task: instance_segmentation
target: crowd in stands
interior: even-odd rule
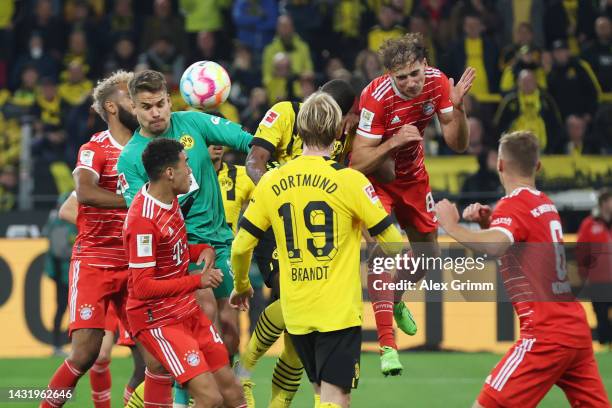
[[[8,193],[15,192],[21,151],[21,129],[25,122],[32,124],[35,192],[41,195],[57,195],[70,186],[70,173],[79,146],[105,125],[90,108],[92,90],[97,80],[116,70],[154,69],[166,73],[175,110],[187,109],[178,92],[179,77],[188,65],[202,59],[218,61],[227,68],[233,83],[230,99],[219,109],[222,114],[253,132],[267,109],[279,100],[302,100],[327,80],[337,78],[349,81],[358,93],[383,70],[375,52],[385,40],[401,36],[407,32],[422,32],[429,51],[428,62],[457,80],[468,65],[477,68],[477,77],[466,105],[472,137],[468,154],[478,156],[484,172],[501,133],[518,128],[532,129],[538,136],[544,153],[576,155],[612,153],[612,0],[195,0],[7,0],[0,2],[0,200],[0,212],[15,206]],[[451,155],[434,125],[426,136],[426,152],[431,155]]]

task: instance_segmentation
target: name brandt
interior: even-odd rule
[[[298,282],[328,279],[328,265],[323,267],[303,267],[305,268],[297,267],[291,267],[291,278],[293,282]]]

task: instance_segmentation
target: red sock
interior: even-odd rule
[[[393,325],[393,300],[394,296],[393,291],[387,289],[383,289],[383,284],[387,284],[393,281],[390,273],[386,272],[380,274],[368,273],[368,292],[374,313],[377,329],[379,344],[381,347],[386,346],[398,349],[394,338]]]
[[[133,389],[129,384],[127,384],[124,389],[123,400],[124,404],[122,405],[126,406],[129,401],[134,391],[134,387]]]
[[[150,373],[147,368],[145,370],[144,402],[144,408],[171,408],[173,404],[172,395],[172,390],[173,378],[169,375],[158,375]]]
[[[110,408],[111,404],[111,376],[109,368],[110,361],[100,362],[96,361],[89,371],[90,382],[92,391],[92,400],[95,408]]]
[[[73,390],[83,373],[77,369],[66,359],[58,368],[49,382],[48,389],[53,390],[63,391],[64,397],[60,396],[56,398],[49,398],[42,401],[39,408],[52,408],[63,407],[68,398],[64,390]]]

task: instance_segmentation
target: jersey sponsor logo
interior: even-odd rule
[[[429,101],[424,104],[422,110],[424,114],[428,116],[434,113],[435,109],[435,108],[432,102],[430,101]]]
[[[395,124],[400,122],[400,119],[396,114],[391,121],[390,123],[393,124]]]
[[[280,115],[276,112],[272,110],[269,110],[264,118],[261,123],[262,124],[267,127],[271,127],[273,125]]]
[[[86,166],[91,167],[93,166],[94,151],[90,150],[84,150],[82,151],[81,151],[79,159],[80,163]]]
[[[190,350],[184,355],[185,360],[190,366],[194,367],[199,365],[200,363],[200,359],[199,355],[196,351],[192,350]]]
[[[376,193],[375,189],[372,184],[368,184],[368,185],[364,187],[364,192],[368,198],[369,198],[372,203],[376,203],[379,199],[378,195]]]
[[[137,257],[145,257],[152,256],[152,234],[137,234]]]
[[[502,224],[510,226],[512,223],[512,218],[508,217],[501,217],[494,219],[491,223],[492,226],[498,225]]]
[[[184,146],[185,150],[189,150],[194,147],[195,143],[195,141],[193,137],[187,134],[184,135],[179,138],[179,142]]]
[[[364,108],[361,112],[360,117],[359,128],[360,128],[365,131],[371,131],[371,126],[374,119],[375,114],[372,112]]]
[[[126,192],[129,188],[129,185],[126,178],[124,173],[120,173],[118,176],[117,183],[117,189],[122,193]]]
[[[79,309],[79,315],[82,320],[89,320],[93,315],[94,307],[90,304],[84,304],[86,305],[82,305]]]

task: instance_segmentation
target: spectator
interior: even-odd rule
[[[264,50],[262,66],[264,84],[268,84],[272,81],[274,66],[274,61],[279,53],[284,55],[288,61],[283,60],[283,65],[289,63],[291,70],[290,74],[298,76],[306,72],[314,72],[309,46],[300,37],[295,31],[291,17],[283,15],[278,18],[276,35],[273,40]],[[269,98],[273,98],[272,94],[268,88],[268,94]]]
[[[460,203],[461,207],[465,207],[470,204],[477,201],[483,204],[494,204],[503,195],[503,191],[497,171],[497,161],[498,155],[496,150],[490,149],[484,149],[477,155],[478,165],[478,171],[466,178],[461,189],[461,198]]]
[[[327,38],[331,37],[331,27],[323,23],[326,13],[322,6],[321,2],[315,1],[291,0],[287,0],[283,2],[284,4],[284,10],[291,19],[296,32],[305,43],[309,45],[311,52],[318,63],[322,52],[326,47]]]
[[[516,37],[513,38],[513,34],[518,32],[517,27],[523,23],[527,23],[531,25],[533,29],[534,39],[534,45],[542,48],[545,44],[544,25],[543,25],[545,10],[545,1],[526,1],[504,0],[497,0],[498,14],[502,20],[502,29],[501,44],[506,45],[517,41]]]
[[[571,56],[567,43],[563,40],[556,40],[553,45],[553,67],[547,78],[549,89],[559,108],[563,118],[565,118],[571,114],[588,115],[589,120],[594,115],[597,108],[597,104],[598,96],[601,91],[599,84],[590,66],[583,60]]]
[[[121,36],[115,43],[111,54],[104,65],[104,69],[105,73],[110,73],[119,70],[132,71],[138,62],[135,46],[131,38],[127,36]]]
[[[280,52],[273,56],[272,67],[272,74],[269,76],[264,76],[264,84],[268,97],[269,105],[273,105],[278,102],[286,100],[296,101],[301,99],[301,90],[299,80],[299,76],[293,73],[292,62],[288,54]]]
[[[69,35],[68,49],[63,58],[63,67],[65,71],[61,73],[62,77],[66,77],[68,67],[74,62],[80,64],[85,74],[94,78],[100,73],[95,70],[96,66],[92,51],[96,50],[90,50],[87,41],[87,37],[83,31],[74,31]]]
[[[184,18],[184,30],[187,34],[188,38],[188,48],[195,47],[197,33],[202,31],[218,33],[222,31],[224,27],[223,15],[222,11],[231,4],[231,0],[179,0],[179,6]],[[224,44],[225,47],[231,44]]]
[[[65,20],[68,24],[67,28],[67,32],[72,32],[79,31],[85,33],[86,39],[86,43],[89,44],[90,52],[94,54],[99,53],[105,54],[107,51],[107,43],[104,41],[105,37],[99,30],[100,21],[96,18],[92,17],[93,9],[85,0],[72,1],[72,5],[70,13],[65,13],[66,17]]]
[[[0,168],[4,168],[6,166],[17,166],[19,163],[21,148],[21,130],[19,124],[19,120],[16,118],[6,118],[0,109]]]
[[[483,151],[484,147],[483,138],[484,140],[484,129],[483,124],[481,120],[475,117],[468,117],[468,122],[470,138],[468,148],[466,152],[469,155],[477,156]]]
[[[107,15],[105,25],[107,26],[104,28],[107,36],[110,36],[111,44],[119,38],[123,36],[128,36],[133,39],[138,43],[139,36],[141,32],[141,26],[140,21],[134,13],[131,0],[115,0],[112,12]]]
[[[42,77],[48,77],[57,78],[58,74],[58,65],[55,59],[45,51],[44,40],[38,32],[34,32],[30,38],[28,51],[18,56],[13,64],[10,85],[11,89],[15,89],[18,85],[21,74],[26,66],[33,66]]]
[[[514,40],[511,44],[504,47],[501,53],[501,67],[503,69],[514,64],[520,56],[520,50],[527,46],[531,49],[535,49],[539,52],[539,48],[535,46],[533,28],[530,23],[521,23],[516,27],[514,35]]]
[[[592,154],[599,154],[599,148],[593,144],[593,140],[589,137],[588,130],[588,123],[583,117],[576,115],[569,115],[565,121],[565,127],[568,140],[564,153],[573,155]]]
[[[178,83],[182,75],[184,68],[184,57],[179,53],[169,37],[162,36],[156,39],[148,50],[140,55],[138,63],[141,64],[145,64],[151,69],[162,72],[172,72],[175,81]]]
[[[5,108],[5,113],[11,117],[16,117],[23,115],[33,114],[36,97],[36,93],[39,79],[39,74],[35,67],[31,66],[26,66],[21,73],[21,80],[19,86],[13,93],[12,97],[9,99]]]
[[[0,89],[5,88],[7,85],[9,78],[9,62],[14,53],[13,46],[14,46],[13,31],[13,18],[15,11],[15,0],[10,0],[0,3],[0,44],[4,44],[0,49]]]
[[[0,213],[10,211],[16,208],[17,188],[17,172],[14,166],[4,166],[0,168]]]
[[[398,14],[393,7],[386,5],[382,5],[378,14],[378,24],[370,29],[367,36],[368,49],[377,52],[382,44],[386,41],[390,39],[398,38],[405,34],[405,30],[401,26],[397,25],[398,19]]]
[[[353,64],[358,52],[365,47],[365,42],[361,31],[364,26],[363,21],[364,13],[366,9],[362,1],[358,0],[342,0],[334,3],[332,14],[332,34],[328,40],[327,46],[331,55],[339,56],[347,67]]]
[[[64,334],[62,337],[62,320],[67,308],[68,303],[69,273],[72,250],[78,231],[75,225],[59,218],[58,213],[59,208],[68,197],[68,194],[64,194],[59,197],[56,208],[50,212],[48,220],[43,229],[43,235],[47,237],[49,242],[49,249],[46,254],[45,261],[45,274],[54,281],[56,288],[56,311],[53,323],[53,335],[52,339],[53,351],[53,355],[58,356],[67,356],[61,347],[68,342],[68,337]]]
[[[357,95],[360,95],[361,91],[374,79],[379,76],[382,75],[383,69],[377,54],[369,49],[365,49],[360,52],[357,57],[355,63],[355,70],[353,74],[353,79],[352,81],[353,87]]]
[[[66,107],[64,103],[59,95],[56,83],[53,78],[41,78],[39,90],[37,93],[36,102],[37,116],[43,125],[59,126],[63,124],[63,118]]]
[[[450,17],[453,35],[461,36],[463,19],[467,14],[478,14],[484,26],[485,33],[490,36],[494,36],[499,29],[501,22],[495,6],[496,1],[492,0],[462,0],[457,2],[451,11],[451,17]]]
[[[603,104],[599,109],[595,117],[593,125],[593,134],[596,145],[600,146],[601,152],[604,154],[612,154],[612,104]]]
[[[90,94],[93,88],[92,82],[86,78],[84,69],[80,62],[75,60],[68,65],[67,79],[61,82],[58,90],[60,97],[70,106],[77,106],[84,102]]]
[[[214,61],[222,65],[226,66],[229,55],[226,50],[221,49],[217,44],[215,33],[203,31],[197,34],[195,47],[190,54],[190,57],[187,65],[190,65],[195,62],[205,60]]]
[[[275,0],[236,0],[233,5],[232,12],[233,20],[237,28],[237,40],[244,46],[248,47],[253,53],[260,54],[263,50],[273,39],[276,27],[278,16],[278,2]]]
[[[452,31],[452,27],[450,21],[450,16],[454,2],[449,0],[420,0],[418,7],[414,10],[425,15],[426,15],[429,22],[436,37],[436,42],[443,46],[447,46],[453,38]]]
[[[612,191],[606,189],[599,194],[597,207],[590,216],[583,220],[578,231],[576,254],[581,278],[588,285],[588,289],[597,321],[597,339],[601,345],[606,346],[612,352],[612,325],[609,312],[612,307],[610,296],[612,292]]]
[[[505,94],[515,89],[517,77],[520,72],[525,69],[533,71],[536,77],[538,85],[541,89],[547,89],[547,75],[545,70],[542,66],[540,61],[541,55],[538,50],[528,45],[525,45],[518,51],[517,56],[514,62],[503,70],[500,83],[500,91]]]
[[[603,94],[602,102],[612,102],[612,26],[610,18],[606,16],[600,16],[595,22],[596,39],[587,46],[582,54],[582,58],[588,62],[593,69],[602,88]]]
[[[409,21],[408,32],[417,32],[422,34],[424,43],[425,43],[427,50],[427,61],[430,66],[438,66],[438,61],[439,61],[437,48],[427,16],[421,11],[410,16]]]
[[[455,43],[451,48],[449,54],[449,76],[458,81],[467,66],[475,67],[477,74],[470,93],[480,102],[488,102],[495,100],[491,95],[499,92],[499,78],[497,46],[488,38],[482,35],[484,28],[478,14],[469,14],[464,17],[464,37]]]
[[[34,32],[38,33],[45,39],[46,52],[58,60],[60,59],[65,48],[65,27],[61,19],[53,15],[52,3],[51,0],[38,0],[34,9],[34,14],[26,17],[17,25],[15,39],[18,41],[17,52],[21,54],[28,52],[28,43]]]
[[[560,115],[554,99],[545,91],[538,88],[535,74],[528,70],[524,70],[519,73],[517,90],[506,95],[500,104],[494,118],[494,123],[499,133],[503,133],[518,130],[528,130],[533,132],[538,138],[542,151],[549,153],[560,153],[562,149],[562,140],[559,136],[562,128]]]
[[[260,87],[256,87],[251,90],[247,107],[240,113],[240,122],[247,131],[254,134],[261,120],[268,109],[266,90]]]
[[[547,45],[549,49],[557,39],[565,39],[573,56],[579,55],[580,47],[590,40],[594,38],[594,21],[596,16],[592,1],[575,1],[551,0],[547,3],[544,23]]]
[[[155,0],[153,3],[153,15],[145,18],[144,25],[145,29],[142,35],[140,49],[148,49],[155,41],[161,37],[167,37],[179,52],[183,53],[187,51],[184,27],[184,23],[182,17],[174,14],[172,8],[172,4],[171,0]]]
[[[261,72],[258,68],[254,66],[252,53],[249,48],[238,44],[235,49],[234,59],[229,71],[232,82],[232,87],[230,93],[230,99],[239,106],[243,107],[247,105],[252,89],[261,86]]]

